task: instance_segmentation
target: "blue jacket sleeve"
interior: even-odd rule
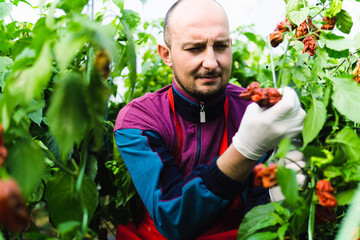
[[[153,219],[156,227],[167,239],[192,239],[202,233],[212,223],[228,208],[245,186],[245,184],[234,181],[221,172],[216,165],[216,158],[209,164],[200,165],[184,178],[178,168],[170,151],[165,146],[160,135],[153,131],[144,131],[137,129],[120,129],[115,132],[115,139],[121,155],[129,171],[135,186],[146,207]]]

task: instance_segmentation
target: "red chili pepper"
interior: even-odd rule
[[[25,231],[29,227],[30,223],[30,218],[27,209],[25,201],[22,196],[19,188],[17,184],[14,180],[10,179],[0,180],[0,224],[1,224],[10,231],[15,233]]]
[[[270,107],[277,103],[281,99],[281,95],[276,88],[261,88],[259,83],[257,82],[252,82],[246,89],[246,90],[242,92],[239,96],[243,99],[256,102],[260,107]]]
[[[269,166],[262,171],[262,177],[263,187],[268,188],[270,188],[276,185],[277,185],[277,176],[276,178],[277,170],[277,165],[275,164],[273,164]]]
[[[331,185],[331,184],[328,180],[322,179],[324,180],[320,180],[316,185],[316,195],[318,196],[320,205],[324,206],[325,207],[336,207],[337,205],[337,201],[335,197],[333,196],[334,190],[334,189]]]
[[[262,172],[264,169],[264,164],[262,163],[259,164],[254,167],[254,186],[257,187],[261,186],[262,184]]]

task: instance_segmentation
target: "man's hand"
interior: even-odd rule
[[[276,147],[283,138],[295,136],[301,132],[303,127],[303,122],[306,115],[305,111],[301,107],[298,97],[295,91],[289,87],[282,88],[282,99],[275,105],[269,108],[261,108],[255,103],[250,104],[246,110],[238,131],[233,138],[233,145],[240,153],[248,159],[254,160],[258,160],[268,151]]]

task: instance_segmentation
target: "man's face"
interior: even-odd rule
[[[229,36],[229,31],[227,18],[222,9],[218,6],[210,6],[210,9],[204,9],[206,14],[196,14],[185,12],[181,15],[178,10],[177,14],[183,17],[175,19],[175,12],[172,20],[170,29],[171,37],[171,45],[170,49],[171,65],[177,85],[184,91],[200,100],[205,101],[209,100],[220,95],[224,92],[229,79],[231,71],[232,59],[231,40]]]

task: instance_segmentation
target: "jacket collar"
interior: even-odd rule
[[[172,86],[174,99],[175,111],[179,113],[182,117],[188,121],[195,123],[200,123],[200,113],[201,107],[199,106],[203,103],[197,99],[189,95],[180,89],[173,80]],[[204,102],[205,119],[206,123],[215,119],[220,116],[224,116],[224,105],[226,93],[225,92],[222,96],[209,102]]]

